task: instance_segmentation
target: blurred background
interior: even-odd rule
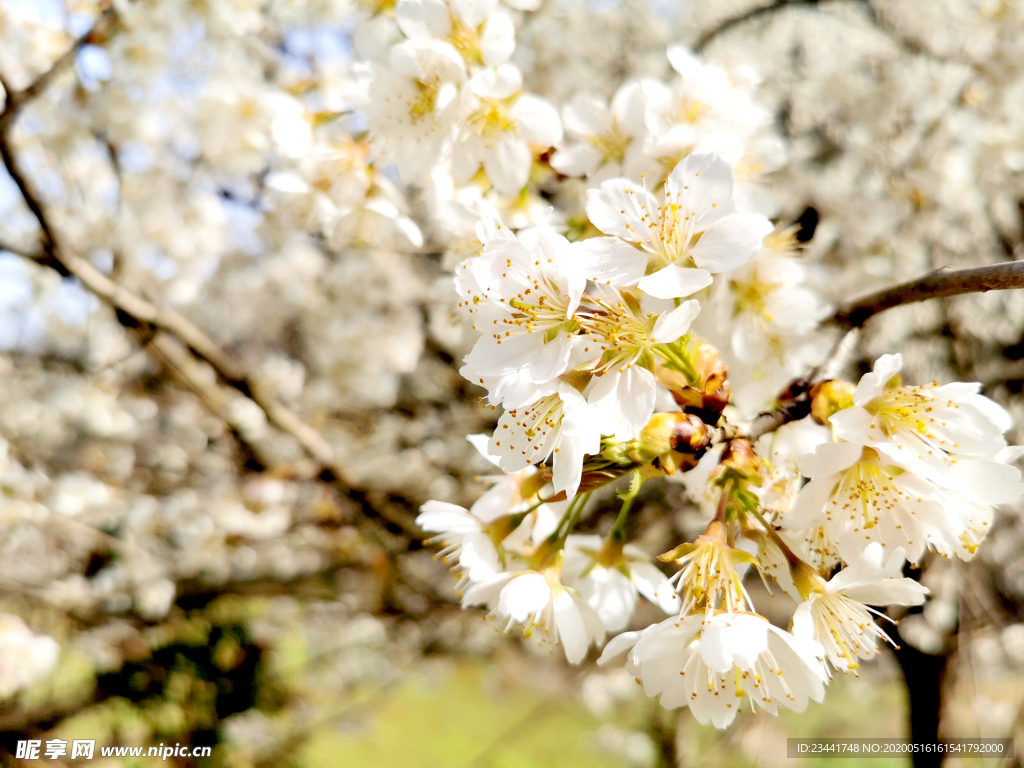
[[[453,312],[454,214],[434,190],[400,188],[392,171],[367,164],[358,25],[394,10],[382,0],[0,0],[0,78],[9,94],[0,130],[0,381],[0,755],[10,765],[18,738],[95,738],[98,745],[209,744],[220,766],[621,767],[784,764],[787,736],[907,736],[913,710],[917,731],[959,738],[1024,735],[1024,528],[1020,508],[1004,508],[974,561],[926,560],[918,574],[934,596],[898,625],[899,648],[831,686],[824,704],[777,718],[745,715],[722,733],[647,699],[625,671],[542,656],[457,604],[453,578],[412,522],[429,497],[468,505],[482,492],[489,467],[464,438],[492,427],[496,416],[457,373],[469,340]],[[786,160],[765,179],[776,221],[794,226],[815,288],[833,302],[947,266],[960,267],[1021,258],[1024,202],[1024,5],[1018,0],[834,0],[775,2],[663,0],[545,0],[537,10],[520,13],[515,58],[531,90],[559,105],[577,93],[609,95],[629,77],[668,77],[665,45],[682,41],[714,64],[758,73],[757,99],[772,112]],[[899,308],[874,319],[863,334],[847,374],[857,376],[880,353],[902,351],[909,380],[974,380],[1016,417],[1011,443],[1024,440],[1024,294],[1003,291]],[[641,497],[642,547],[655,555],[700,531],[702,516],[676,485],[649,483]],[[502,209],[510,220],[531,220],[562,190],[549,186]],[[754,593],[784,625],[793,605]],[[114,311],[128,288],[137,311]],[[599,529],[605,493],[586,524]]]

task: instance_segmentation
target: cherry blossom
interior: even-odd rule
[[[620,287],[635,285],[645,293],[657,298],[669,299],[689,296],[711,284],[713,273],[730,271],[746,263],[755,255],[772,226],[764,216],[735,212],[732,173],[727,163],[709,154],[692,154],[676,166],[666,181],[662,204],[644,188],[631,181],[620,179],[603,182],[600,189],[589,191],[587,198],[587,215],[597,228],[611,237],[590,239],[583,244],[587,258],[586,273],[591,279]]]

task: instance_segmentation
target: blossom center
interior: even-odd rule
[[[448,36],[448,41],[459,53],[467,63],[479,65],[484,64],[479,30],[470,26],[453,14],[451,18],[451,30]]]
[[[614,162],[620,164],[624,161],[626,152],[631,139],[623,133],[616,121],[608,132],[594,136],[588,136],[587,140],[599,151],[606,162]]]
[[[911,495],[903,491],[893,478],[901,472],[897,468],[882,466],[877,461],[877,455],[872,449],[864,448],[865,456],[843,472],[833,500],[824,510],[831,520],[831,515],[842,500],[841,513],[849,514],[851,520],[862,519],[864,529],[873,528],[879,521],[879,514],[892,514],[901,502],[911,499]]]
[[[409,113],[414,123],[418,122],[424,118],[433,114],[436,106],[439,89],[439,84],[435,81],[429,83],[417,80],[415,84],[416,95],[409,105]]]
[[[501,135],[516,132],[516,125],[509,113],[510,101],[480,97],[480,106],[474,113],[470,115],[467,121],[477,135],[491,144]]]

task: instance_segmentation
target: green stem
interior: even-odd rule
[[[589,500],[591,493],[587,492],[577,497],[579,503],[573,511],[568,520],[565,531],[560,539],[563,543],[575,526],[584,508]]]
[[[625,536],[625,530],[631,508],[641,489],[643,482],[642,472],[637,468],[633,473],[628,490],[621,496],[623,503],[615,523],[608,536],[609,540],[620,542],[624,540]]]
[[[728,480],[722,488],[715,515],[714,521],[725,523],[727,511],[729,505],[730,497],[733,486],[732,480]]]
[[[583,494],[575,496],[571,501],[554,532],[547,538],[547,543],[560,548],[578,520],[579,516],[590,497],[591,491]],[[563,533],[563,525],[565,529]]]
[[[686,356],[679,353],[674,349],[668,345],[654,345],[653,350],[664,359],[671,364],[686,377],[691,385],[695,385],[699,383],[699,376],[696,370]]]
[[[755,518],[764,528],[773,541],[780,549],[787,560],[791,565],[802,561],[800,557],[794,553],[777,532],[773,526],[768,523],[757,509],[752,509],[747,512],[755,517]]]

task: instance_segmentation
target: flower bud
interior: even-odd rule
[[[742,439],[734,439],[727,442],[718,465],[712,472],[710,478],[714,481],[730,478],[735,479],[740,479],[760,485],[761,477],[761,462],[749,441]]]
[[[708,424],[716,424],[723,410],[730,400],[731,392],[727,376],[727,368],[714,347],[701,339],[692,339],[681,353],[693,370],[689,375],[670,367],[660,366],[655,370],[659,383],[669,389],[677,403],[685,412],[695,414]]]
[[[602,456],[617,463],[649,464],[664,455],[674,452],[692,454],[702,451],[710,442],[710,435],[704,422],[696,416],[674,412],[655,413],[635,440],[608,445],[602,452]]]
[[[827,426],[832,415],[843,409],[853,407],[853,396],[855,389],[855,385],[849,382],[838,380],[829,380],[814,385],[811,390],[811,414],[818,423]]]

